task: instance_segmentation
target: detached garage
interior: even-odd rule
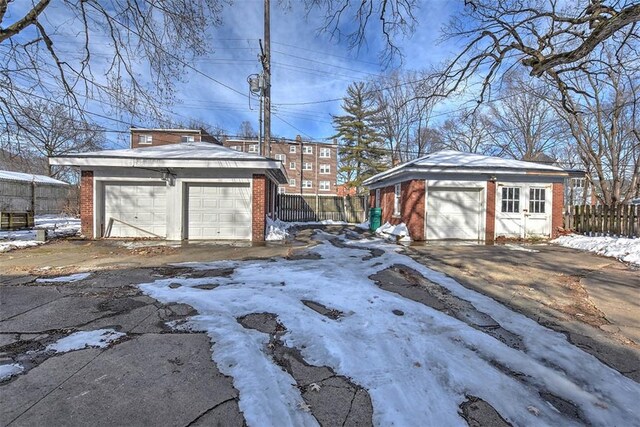
[[[425,156],[376,175],[364,182],[370,189],[370,207],[382,207],[382,221],[393,224],[406,223],[412,240],[447,240],[492,241],[500,237],[513,238],[554,237],[562,225],[563,199],[563,183],[569,172],[558,167],[449,150],[444,150]]]
[[[248,153],[240,152],[209,143],[186,143],[124,150],[109,150],[60,156],[50,159],[51,164],[77,166],[81,168],[81,217],[83,234],[88,237],[143,238],[159,238],[173,240],[264,240],[266,216],[274,213],[277,185],[287,183],[285,172],[281,162]]]

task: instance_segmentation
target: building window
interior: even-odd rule
[[[530,188],[529,213],[545,213],[545,202],[546,190],[543,188]]]
[[[581,188],[585,187],[585,178],[573,178],[571,179],[572,183],[572,186],[575,188]]]
[[[194,142],[194,136],[188,135],[184,135],[182,136],[181,137],[181,143],[190,143]]]
[[[508,213],[515,213],[520,212],[519,206],[520,198],[520,188],[516,187],[502,187],[501,208],[501,212]]]
[[[376,189],[375,192],[375,208],[380,208],[381,204],[381,191],[380,189]]]
[[[320,155],[319,153],[320,158],[330,158],[331,156],[331,152],[330,148],[320,148]]]
[[[331,189],[330,186],[330,181],[320,181],[319,184],[319,189],[321,190],[328,191]]]
[[[276,160],[283,162],[286,160],[286,156],[283,154],[276,154],[275,157]]]
[[[249,147],[248,152],[251,153],[258,153],[258,145],[256,144],[250,144]]]
[[[323,174],[330,174],[330,165],[326,164],[322,164],[324,165],[320,165],[320,173]]]
[[[278,194],[285,194],[286,192],[286,188],[282,187],[278,187]]]
[[[290,162],[289,165],[289,169],[291,170],[295,170],[296,168],[296,162]]]
[[[303,154],[313,154],[313,147],[311,146],[304,146],[303,149]]]
[[[289,148],[289,153],[296,153],[296,146],[294,145],[290,145]]]
[[[236,145],[229,147],[233,150],[240,151],[240,147],[239,146],[235,146]]]
[[[401,184],[397,184],[395,185],[394,194],[394,215],[398,216],[401,215]]]
[[[152,144],[152,135],[138,135],[138,143],[140,144],[149,145],[147,144]]]
[[[296,179],[291,178],[293,179],[289,179],[289,185],[292,186],[296,186]]]
[[[303,165],[303,170],[312,170],[312,163],[304,162]]]
[[[308,188],[308,189],[312,188],[312,181],[310,180],[303,180],[302,183],[302,188]]]

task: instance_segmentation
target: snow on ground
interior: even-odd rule
[[[386,223],[380,227],[376,230],[376,234],[391,240],[399,239],[401,241],[411,241],[411,240],[407,226],[403,223],[396,225],[392,225],[388,222],[384,222]]]
[[[13,376],[21,373],[24,371],[24,367],[17,363],[10,364],[0,365],[0,381],[6,380]]]
[[[247,314],[266,312],[274,313],[287,330],[283,338],[286,345],[297,348],[310,364],[329,367],[367,390],[372,398],[375,425],[423,425],[426,419],[432,425],[467,426],[459,413],[459,406],[470,394],[484,399],[513,425],[577,425],[577,420],[568,418],[541,397],[540,392],[545,391],[575,404],[590,423],[597,426],[640,425],[640,413],[636,410],[640,386],[568,342],[564,335],[553,331],[483,295],[466,288],[447,276],[429,269],[398,252],[398,247],[381,240],[341,241],[352,248],[338,248],[328,241],[335,236],[317,233],[315,239],[321,243],[308,251],[321,255],[321,259],[227,261],[189,265],[198,269],[235,268],[229,277],[207,277],[206,282],[220,285],[210,290],[195,288],[204,279],[168,278],[140,285],[143,292],[165,303],[186,303],[199,312],[183,327],[205,331],[211,338],[213,359],[223,373],[232,377],[240,395],[239,405],[249,425],[318,425],[312,415],[299,408],[303,399],[291,376],[274,363],[264,350],[269,341],[267,334],[244,328],[236,319]],[[496,339],[442,312],[379,288],[368,276],[396,264],[406,265],[493,318],[504,328],[521,337],[526,350],[516,350]],[[303,305],[300,300],[311,300],[346,314],[334,322]],[[384,254],[375,257],[357,246],[381,250]],[[391,310],[401,310],[405,315],[397,316]],[[183,286],[168,286],[177,282]]]
[[[43,229],[47,230],[47,237],[52,238],[69,237],[77,235],[80,230],[80,218],[55,215],[42,215],[34,217],[35,229],[29,230],[5,231],[0,231],[0,253],[16,249],[36,246],[44,243],[35,240],[36,236],[36,229]]]
[[[83,280],[90,276],[92,274],[89,272],[85,273],[79,273],[66,276],[41,278],[35,280],[38,283],[68,283]]]
[[[278,241],[285,240],[289,235],[289,229],[296,227],[315,225],[348,225],[347,222],[328,220],[308,222],[285,222],[278,219],[273,220],[267,217],[267,227],[265,241]]]
[[[520,245],[512,244],[506,243],[508,244],[504,244],[504,247],[510,250],[515,251],[527,252],[531,253],[535,253],[539,252],[539,250],[528,248]]]
[[[593,252],[603,256],[612,257],[630,263],[640,265],[640,239],[635,239],[619,237],[604,237],[606,236],[594,237],[584,236],[573,234],[572,235],[562,236],[551,242],[567,247]]]
[[[56,353],[60,353],[83,349],[89,347],[105,348],[112,342],[126,335],[125,333],[117,332],[112,329],[98,329],[100,330],[88,331],[80,331],[60,339],[54,343],[47,346],[45,351],[55,351]]]

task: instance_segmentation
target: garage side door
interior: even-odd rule
[[[107,229],[105,233],[107,237],[166,237],[166,186],[161,183],[147,183],[143,184],[131,183],[110,183],[105,185],[104,191],[105,203],[105,225]],[[110,219],[114,219],[109,234],[109,228]]]
[[[187,225],[187,239],[234,240],[250,240],[252,220],[251,211],[251,191],[249,183],[215,183],[217,184],[200,185],[192,184],[188,186]]]
[[[482,193],[481,189],[439,188],[429,188],[427,199],[426,227],[428,240],[447,239],[480,240],[482,202],[481,197]]]

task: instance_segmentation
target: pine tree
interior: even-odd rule
[[[339,173],[347,186],[357,188],[359,194],[361,192],[362,182],[368,178],[386,169],[386,158],[383,146],[383,138],[378,130],[379,110],[375,102],[375,98],[372,93],[367,91],[364,83],[358,82],[350,85],[347,90],[347,95],[343,101],[342,108],[346,114],[333,117],[333,122],[337,132],[335,136],[340,139],[340,146],[339,150],[340,158]]]

